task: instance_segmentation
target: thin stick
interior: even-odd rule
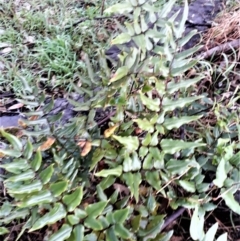
[[[205,52],[197,56],[198,58],[202,59],[206,59],[211,56],[213,55],[217,55],[221,53],[222,52],[226,52],[234,48],[235,49],[239,48],[240,46],[240,39],[236,39],[236,40],[231,41],[220,45],[208,50],[208,51]]]
[[[186,209],[187,208],[182,207],[180,208],[175,212],[167,218],[165,222],[161,228],[161,231],[165,229],[168,225],[177,219]]]

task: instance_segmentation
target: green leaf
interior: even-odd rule
[[[153,213],[157,207],[157,204],[155,199],[151,193],[147,199],[147,204],[146,202],[147,206],[146,204],[147,209],[151,212],[149,213]]]
[[[139,230],[141,218],[141,215],[140,214],[136,216],[131,219],[131,223],[132,229],[133,232],[137,232]]]
[[[207,232],[203,240],[204,241],[214,241],[214,238],[216,234],[218,227],[218,223],[215,223]]]
[[[51,194],[48,190],[43,190],[45,191],[41,191],[36,194],[29,197],[22,201],[23,202],[17,203],[17,206],[22,207],[29,207],[42,204],[45,203],[51,203],[53,200],[53,198]]]
[[[233,193],[230,191],[222,190],[223,194],[222,193],[222,198],[223,198],[226,204],[231,210],[239,215],[240,215],[240,207],[239,203],[235,200]]]
[[[152,133],[154,131],[154,127],[153,124],[149,123],[151,122],[145,118],[143,119],[135,119],[134,122],[137,122],[138,125],[140,129],[141,129],[150,133]]]
[[[170,118],[166,118],[163,124],[166,129],[171,130],[174,128],[178,128],[177,129],[183,125],[199,119],[203,116],[201,115],[197,116],[185,116],[177,118],[176,117]]]
[[[126,33],[122,33],[120,34],[116,37],[116,38],[111,41],[111,44],[114,45],[119,44],[123,44],[128,42],[132,39],[131,38],[130,34]]]
[[[185,0],[184,8],[181,21],[180,20],[179,27],[177,29],[176,34],[176,38],[180,38],[183,34],[185,30],[186,27],[185,24],[188,18],[188,13],[189,11],[188,2],[189,1]]]
[[[91,166],[90,167],[89,171],[93,170],[93,169],[99,161],[101,161],[105,154],[105,150],[101,149],[102,148],[97,148],[94,152],[92,158]]]
[[[4,227],[0,227],[0,235],[3,235],[9,233],[9,230],[8,229]]]
[[[188,43],[191,38],[196,35],[198,31],[196,29],[191,31],[182,38],[179,40],[178,39],[178,43],[179,47],[183,47],[186,43]]]
[[[164,139],[163,138],[161,142],[160,142],[162,150],[166,153],[173,154],[180,151],[184,149],[191,149],[191,150],[197,147],[205,146],[207,144],[203,143],[189,142],[185,142],[181,140]]]
[[[108,199],[101,186],[98,184],[96,188],[97,190],[97,195],[100,201],[107,201],[107,199]]]
[[[72,226],[78,224],[80,222],[80,218],[75,215],[68,215],[67,218],[68,221]]]
[[[163,6],[163,9],[162,7],[159,13],[159,17],[160,16],[163,18],[167,17],[168,13],[172,10],[174,3],[175,5],[176,0],[169,0],[171,1],[167,1]]]
[[[83,225],[79,224],[80,225],[75,226],[73,233],[74,231],[75,240],[73,241],[83,241],[84,237],[84,231],[85,229]]]
[[[160,237],[159,238],[161,238],[156,240],[160,241],[170,241],[173,235],[174,231],[172,230],[166,233],[162,233],[159,235]],[[155,238],[158,238],[158,235],[157,237]]]
[[[144,170],[148,170],[153,168],[154,164],[153,158],[151,153],[147,153],[149,154],[145,157],[143,164],[143,168]]]
[[[19,158],[22,154],[22,152],[17,150],[9,149],[0,149],[0,153],[5,155],[6,156]]]
[[[116,72],[113,76],[109,81],[109,83],[111,83],[121,79],[126,76],[127,76],[128,72],[129,72],[129,68],[127,66],[123,66],[119,68],[118,68]]]
[[[113,226],[111,226],[108,230],[107,228],[106,235],[106,241],[119,241],[119,240],[116,235],[116,233]]]
[[[144,237],[143,240],[148,241],[146,240],[153,239],[161,232],[161,228],[164,222],[163,217],[164,219],[164,215],[155,215],[157,216],[153,216],[152,220],[149,223],[146,229],[142,230],[141,228],[138,232],[138,233],[140,237]]]
[[[103,216],[99,216],[98,219],[101,223],[101,224],[103,227],[103,229],[105,229],[109,227],[110,225],[110,224],[107,219],[107,218]],[[108,211],[113,208],[109,206],[109,210]]]
[[[119,3],[112,6],[108,8],[104,11],[106,14],[110,14],[112,13],[116,14],[117,13],[122,14],[126,12],[131,12],[133,10],[133,6],[128,2],[126,3]]]
[[[126,154],[126,155],[123,162],[123,170],[124,172],[128,172],[132,170],[132,160],[130,156]]]
[[[237,167],[239,166],[240,160],[240,151],[238,152],[229,159],[229,162],[233,165]]]
[[[186,71],[190,69],[197,64],[198,60],[193,60],[191,61],[187,64],[183,65],[182,67],[172,68],[171,71],[171,75],[174,77],[180,75]]]
[[[193,193],[196,191],[196,190],[194,182],[192,182],[184,180],[179,180],[179,184],[187,191]]]
[[[141,166],[141,162],[138,157],[138,154],[134,151],[132,154],[131,158],[127,152],[124,158],[123,165],[123,170],[124,172],[135,171],[140,170]]]
[[[223,233],[225,234],[220,235],[216,241],[227,241],[228,239],[227,240],[228,236],[227,233]]]
[[[51,237],[47,240],[50,241],[63,241],[70,237],[72,231],[72,227],[71,226],[67,224],[63,224],[62,226],[57,232],[50,236]]]
[[[13,176],[7,179],[5,182],[17,182],[30,180],[34,179],[35,175],[35,174],[32,170],[29,170],[25,171],[25,172],[18,175]]]
[[[33,147],[30,141],[28,140],[24,150],[24,155],[26,159],[30,159],[33,153]]]
[[[146,39],[144,34],[138,34],[140,35],[136,35],[132,37],[132,38],[135,43],[141,50],[142,53],[146,53]],[[137,27],[138,28],[137,31],[141,31],[140,26],[140,25],[135,23],[134,26],[135,30],[134,28],[135,32]]]
[[[139,7],[137,7],[135,8],[134,9],[133,15],[134,19],[133,23],[134,27],[134,28],[136,35],[139,35],[142,31],[139,23],[137,22],[139,22],[139,18],[141,13],[141,8]]]
[[[139,158],[137,153],[134,151],[132,154],[132,171],[137,171],[141,169],[141,162]]]
[[[200,168],[200,165],[194,160],[188,160],[190,159],[182,160],[171,159],[167,162],[166,167],[166,169],[173,175],[179,174],[180,175],[187,171],[189,168],[193,167]]]
[[[2,218],[1,217],[1,222],[4,223],[9,223],[13,221],[14,220],[19,219],[23,219],[29,217],[29,209],[21,209],[19,210],[15,210],[15,211],[10,213],[9,215],[5,216]]]
[[[114,225],[114,229],[117,235],[124,239],[128,239],[132,236],[130,232],[122,225],[124,224],[120,224],[118,223]]]
[[[81,209],[76,208],[74,211],[75,215],[80,219],[84,219],[87,215],[86,211]]]
[[[89,228],[90,228],[95,231],[102,230],[103,228],[103,227],[100,221],[96,219],[91,216],[89,217],[87,217],[84,222],[84,225],[88,227]]]
[[[161,183],[159,175],[159,171],[146,171],[145,175],[146,179],[146,180],[151,186],[157,190],[160,190],[161,188]]]
[[[141,146],[139,150],[139,157],[143,159],[148,153],[148,148],[144,146]]]
[[[41,190],[42,188],[42,183],[38,180],[37,180],[33,181],[33,182],[29,184],[25,184],[20,187],[21,188],[13,189],[8,189],[9,193],[16,194],[26,194],[24,193],[28,194],[33,192],[37,192]]]
[[[198,77],[192,79],[182,80],[179,82],[177,84],[175,80],[174,80],[168,83],[167,88],[169,94],[173,94],[173,93],[182,89],[185,90],[191,86],[193,86],[203,78],[202,76],[198,76]]]
[[[224,182],[225,181],[227,177],[226,168],[226,162],[224,158],[222,158],[217,168],[216,173],[216,177],[213,181],[214,185],[218,186],[220,188],[223,186]]]
[[[60,182],[53,183],[50,185],[50,189],[53,195],[56,197],[60,195],[65,191],[66,191],[68,186],[68,182],[66,181],[58,181]]]
[[[145,96],[144,94],[140,93],[140,97],[143,104],[144,105],[150,110],[157,112],[160,110],[160,100],[158,99],[151,99]]]
[[[10,142],[14,149],[20,152],[21,151],[22,151],[23,146],[21,142],[17,137],[6,132],[2,129],[0,130],[2,137],[4,137]]]
[[[150,144],[150,146],[155,146],[159,144],[159,140],[158,136],[159,132],[157,131],[155,131],[152,136]]]
[[[188,57],[193,55],[195,53],[200,49],[203,47],[199,45],[200,46],[196,46],[194,47],[180,52],[175,55],[175,59],[180,60],[182,60]]]
[[[202,240],[204,236],[203,225],[204,227],[204,215],[199,214],[198,210],[199,210],[197,206],[194,211],[193,215],[191,219],[190,228],[190,234],[192,239],[195,240]]]
[[[158,93],[162,98],[166,92],[166,85],[164,81],[162,80],[161,80],[154,78],[155,80],[156,89],[158,92]]]
[[[49,166],[39,174],[40,177],[43,184],[45,184],[49,182],[53,174],[54,170],[54,164],[52,164]]]
[[[95,218],[101,214],[105,208],[108,203],[108,201],[100,201],[100,202],[88,205],[85,210],[87,213],[89,217],[94,218]]]
[[[162,151],[161,153],[158,147],[150,147],[149,150],[152,155],[154,168],[157,169],[163,169],[164,167],[164,155],[165,155]]]
[[[113,217],[116,223],[124,223],[126,220],[128,216],[129,212],[129,208],[125,208],[125,209],[118,210],[113,213]]]
[[[131,196],[135,196],[134,197],[136,200],[137,203],[139,199],[139,184],[142,182],[141,175],[140,173],[134,173],[128,172],[130,173],[125,173],[122,175],[123,179],[127,182],[126,183],[130,189],[131,193]]]
[[[182,108],[188,104],[189,104],[195,101],[196,100],[203,98],[202,96],[193,96],[195,97],[190,97],[180,98],[176,100],[172,100],[167,98],[164,98],[163,101],[162,106],[163,104],[163,109],[165,112],[168,111],[172,111],[176,109],[177,108]]]
[[[107,189],[109,187],[115,182],[116,178],[112,176],[107,176],[109,177],[104,178],[99,184],[103,190]]]
[[[147,133],[142,142],[143,147],[144,146],[148,146],[150,144],[152,137],[151,139],[151,134],[149,133]]]
[[[100,177],[116,176],[118,177],[119,176],[122,174],[122,168],[123,170],[122,166],[118,165],[120,166],[118,166],[115,168],[103,170],[97,173],[95,173],[95,176]]]
[[[9,172],[17,174],[23,170],[26,170],[30,168],[29,164],[28,164],[27,160],[18,158],[13,161],[12,162],[0,165],[1,168],[3,168]]]
[[[138,137],[134,136],[123,137],[119,136],[113,135],[111,136],[118,141],[120,143],[130,152],[137,150],[139,146],[139,141]]]
[[[37,150],[35,156],[34,154],[33,162],[32,160],[31,165],[34,171],[38,171],[42,163],[42,158],[41,151],[39,150]]]
[[[41,229],[43,227],[46,225],[53,224],[62,219],[65,218],[67,213],[64,207],[61,203],[56,203],[51,211],[47,213],[42,217],[40,218],[34,223],[33,227],[28,231],[30,232]]]
[[[82,186],[77,188],[76,188],[74,192],[68,195],[65,195],[62,200],[65,205],[67,205],[67,210],[70,212],[74,211],[77,206],[81,203],[83,195],[83,188]]]

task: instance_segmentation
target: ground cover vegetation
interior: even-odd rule
[[[12,93],[16,102],[11,109],[19,109],[27,118],[20,121],[18,127],[1,129],[1,185],[0,234],[3,240],[59,240],[112,241],[119,240],[154,241],[181,240],[218,241],[238,239],[240,206],[238,202],[240,145],[238,71],[238,52],[231,47],[230,53],[221,53],[207,61],[198,53],[202,46],[196,46],[187,50],[181,50],[195,32],[184,35],[184,25],[188,15],[188,4],[186,0],[181,22],[176,23],[175,16],[167,17],[176,1],[161,1],[129,0],[117,2],[111,1],[72,1],[68,0],[24,1],[2,1],[0,11],[0,84],[3,102],[8,102]],[[66,123],[61,122],[62,112],[55,115],[49,115],[58,97],[65,97],[72,104],[77,114]],[[117,62],[110,64],[104,53],[111,43],[118,46],[122,51]],[[207,49],[211,35],[216,33],[216,29],[206,35]],[[101,119],[95,119],[99,112],[108,113]],[[128,47],[125,43],[134,40],[136,47]],[[225,44],[230,38],[224,30]],[[223,37],[213,38],[223,44]],[[76,97],[81,96],[81,101],[76,101]]]

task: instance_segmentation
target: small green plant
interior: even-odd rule
[[[74,73],[77,69],[78,65],[76,58],[76,54],[73,50],[72,43],[70,37],[62,35],[58,35],[55,39],[51,39],[47,38],[42,41],[38,42],[35,49],[36,53],[36,58],[41,65],[43,70],[47,72],[49,76],[56,75],[57,77],[61,76],[61,78],[72,78]]]

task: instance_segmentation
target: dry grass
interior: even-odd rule
[[[239,5],[234,7],[234,8],[229,9],[225,9],[225,11],[220,14],[215,20],[215,26],[209,29],[209,31],[204,35],[203,40],[207,49],[220,45],[233,40],[238,39],[240,38],[240,3]]]

